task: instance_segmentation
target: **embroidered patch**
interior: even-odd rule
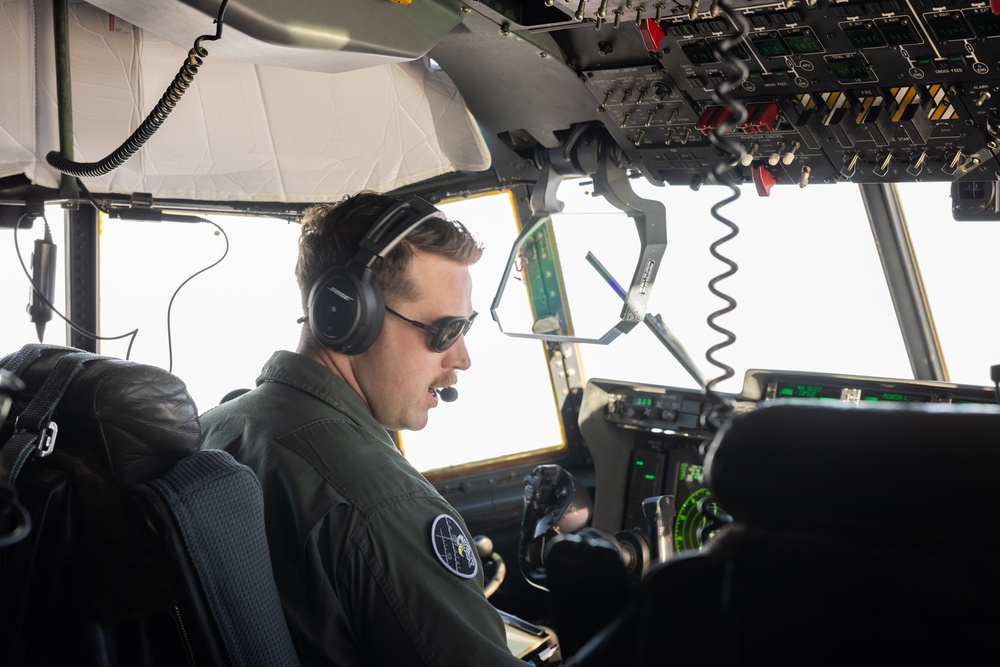
[[[451,572],[462,578],[471,578],[477,575],[478,563],[475,552],[475,547],[467,537],[456,520],[448,514],[441,514],[433,521],[431,535],[434,552],[443,565]]]

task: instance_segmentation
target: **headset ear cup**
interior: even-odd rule
[[[348,354],[358,354],[368,349],[379,336],[384,316],[384,299],[380,286],[372,279],[370,271],[363,271],[360,276],[348,267],[334,267],[324,272],[311,288],[309,300],[309,322],[312,333],[318,341],[337,352]]]

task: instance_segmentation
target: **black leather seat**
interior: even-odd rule
[[[814,402],[765,404],[727,425],[713,441],[706,459],[706,480],[720,506],[734,518],[702,551],[682,554],[650,571],[632,605],[571,659],[569,666],[678,664],[721,665],[961,664],[981,662],[995,652],[995,630],[1000,624],[1000,574],[995,561],[1000,534],[993,526],[1000,500],[1000,406],[938,404],[849,406]]]
[[[0,550],[0,665],[145,666],[171,665],[298,665],[276,590],[264,533],[262,494],[254,473],[222,451],[199,451],[201,435],[197,409],[181,380],[159,368],[55,346],[31,344],[0,362],[26,385],[16,397],[0,436],[0,480],[10,485],[32,519],[28,536]]]

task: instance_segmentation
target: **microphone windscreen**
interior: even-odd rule
[[[446,387],[438,390],[439,395],[442,401],[448,402],[452,402],[457,399],[458,395],[457,389],[453,387]]]

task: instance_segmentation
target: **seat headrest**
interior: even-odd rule
[[[721,508],[738,522],[780,528],[795,528],[809,525],[920,528],[982,536],[984,521],[1000,504],[1000,493],[995,478],[1000,466],[1000,406],[983,404],[870,404],[854,405],[803,400],[782,400],[761,404],[754,411],[737,417],[722,428],[710,445],[705,459],[705,479]]]
[[[86,357],[82,369],[69,384],[55,409],[52,419],[59,426],[55,447],[68,442],[100,456],[112,472],[116,480],[127,485],[142,483],[163,474],[178,460],[199,450],[202,435],[197,409],[183,381],[164,370],[153,366],[94,354]],[[67,354],[83,352],[72,348],[43,345],[28,345],[40,350],[39,356],[18,371],[17,375],[26,387],[16,397],[0,440],[0,445],[4,445],[13,433],[17,418],[38,392],[59,359]],[[7,364],[15,355],[9,355],[0,362],[0,366]]]

